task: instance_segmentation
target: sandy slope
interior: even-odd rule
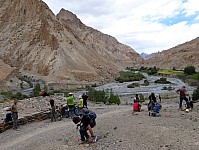
[[[78,145],[79,133],[75,128],[75,126],[70,119],[65,119],[59,122],[52,123],[48,120],[40,122],[28,124],[20,127],[20,131],[7,130],[7,131],[0,134],[0,144],[1,150],[8,150],[12,149],[19,150],[58,150],[67,149],[71,150],[78,149],[106,149],[111,150],[118,149],[143,150],[141,149],[155,150],[174,149],[199,150],[199,125],[198,118],[199,120],[198,112],[195,110],[189,113],[185,113],[177,110],[177,103],[173,100],[168,100],[163,103],[163,108],[161,113],[162,117],[149,117],[145,106],[143,106],[143,111],[132,115],[132,105],[120,106],[96,106],[91,109],[97,112],[97,126],[94,128],[95,134],[101,137],[97,143],[89,145],[88,144],[82,145]]]

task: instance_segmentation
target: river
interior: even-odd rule
[[[154,83],[154,81],[161,78],[161,76],[156,76],[144,74],[143,75],[147,78],[140,81],[128,82],[119,83],[117,82],[113,82],[102,85],[95,88],[97,90],[104,90],[106,91],[112,89],[113,93],[119,95],[137,94],[147,94],[147,95],[153,92],[157,94],[167,94],[172,93],[174,94],[176,90],[180,88],[184,85],[186,86],[188,93],[192,94],[193,90],[197,87],[192,87],[187,85],[187,84],[180,80],[181,79],[167,77],[167,81],[169,81],[172,83],[170,84],[160,84]],[[128,85],[132,83],[136,83],[143,84],[146,79],[150,82],[149,86],[141,86],[133,88],[127,88],[127,84]],[[162,90],[164,86],[168,87],[170,86],[175,89],[170,91],[166,90]]]

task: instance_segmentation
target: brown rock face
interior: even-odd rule
[[[188,66],[195,66],[197,71],[198,69],[199,71],[199,59],[198,61],[199,55],[199,38],[197,38],[193,40],[177,46],[172,48],[168,50],[163,51],[159,53],[154,57],[145,61],[144,65],[147,66],[156,66],[160,68],[166,68],[171,69],[174,67],[177,69],[183,69]]]
[[[109,80],[113,79],[117,72],[125,67],[134,65],[134,64],[143,60],[134,50],[127,46],[120,43],[114,38],[108,35],[106,35],[90,27],[85,26],[75,15],[68,11],[62,9],[56,17],[45,3],[40,0],[0,0],[0,57],[6,64],[19,69],[22,75],[24,74],[37,77],[42,78],[48,81],[74,82],[85,81],[91,82],[92,81]]]

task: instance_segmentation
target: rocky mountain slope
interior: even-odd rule
[[[134,64],[143,60],[138,53],[128,46],[121,44],[114,38],[108,35],[106,35],[94,29],[83,24],[75,15],[68,11],[62,9],[58,15],[54,15],[47,5],[40,0],[0,0],[0,57],[4,62],[6,64],[15,67],[19,70],[20,76],[24,75],[43,80],[54,82],[69,83],[90,82],[105,81],[113,79],[121,69]]]
[[[144,65],[147,66],[156,66],[160,68],[166,68],[171,69],[174,67],[177,69],[183,69],[188,66],[195,66],[198,71],[199,69],[199,60],[198,62],[199,54],[199,38],[197,38],[195,39],[190,41],[172,48],[167,50],[165,50],[159,53],[152,58],[145,61]]]

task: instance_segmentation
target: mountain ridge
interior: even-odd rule
[[[129,47],[120,43],[113,37],[104,34],[92,28],[85,25],[71,12],[61,9],[59,14],[55,15],[43,1],[39,0],[2,0],[0,3],[0,19],[1,17],[0,28],[0,58],[5,63],[12,67],[16,67],[19,71],[18,76],[30,76],[36,79],[40,79],[46,82],[72,83],[91,82],[104,82],[112,80],[117,75],[119,71],[130,65],[143,61],[143,60],[136,51]],[[12,9],[12,12],[8,11]]]

